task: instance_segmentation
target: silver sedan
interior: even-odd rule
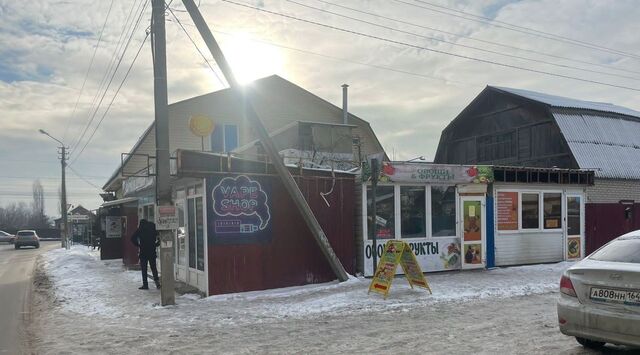
[[[600,348],[606,343],[640,347],[640,230],[619,237],[608,243],[586,258],[569,268],[560,279],[560,296],[557,306],[558,317],[560,330],[563,334],[576,337],[577,341],[585,347]]]

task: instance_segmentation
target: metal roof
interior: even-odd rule
[[[509,88],[503,87],[491,86],[492,88],[543,103],[553,107],[568,108],[591,110],[598,111],[615,113],[625,115],[632,116],[640,118],[640,112],[624,107],[615,105],[610,103],[587,101],[546,94],[527,90]]]
[[[139,199],[136,197],[127,197],[125,198],[119,199],[111,201],[106,202],[101,205],[101,207],[107,207],[134,202],[135,202]]]
[[[553,115],[560,129],[568,144],[570,149],[580,168],[595,170],[596,177],[605,178],[640,179],[640,120],[623,119],[618,117],[609,117],[605,115],[572,113],[572,114],[564,113],[552,110]]]

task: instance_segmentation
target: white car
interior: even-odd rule
[[[37,234],[34,230],[21,230],[16,233],[14,244],[15,249],[19,249],[24,246],[32,246],[36,248],[40,248],[40,239]]]
[[[561,278],[560,287],[560,297],[557,304],[557,310],[560,330],[563,334],[576,337],[577,341],[585,347],[599,349],[606,343],[640,347],[640,229],[616,238],[567,270]]]
[[[2,242],[13,243],[14,237],[15,236],[11,234],[0,230],[0,242]]]

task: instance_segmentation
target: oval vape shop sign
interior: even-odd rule
[[[271,185],[269,177],[257,177],[253,178],[246,175],[240,175],[231,177],[212,177],[207,179],[207,186],[209,199],[207,215],[209,242],[215,244],[239,244],[265,242],[271,240],[271,203],[270,199]]]

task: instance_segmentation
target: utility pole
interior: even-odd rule
[[[66,177],[66,161],[67,155],[66,148],[63,144],[61,147],[61,158],[60,156],[61,164],[62,175],[61,190],[61,206],[62,222],[63,228],[61,240],[62,246],[63,248],[70,249],[68,238],[68,215],[67,210]]]
[[[61,173],[61,216],[63,228],[61,238],[61,247],[68,249],[71,249],[67,240],[68,223],[67,216],[66,179],[65,174],[66,166],[66,162],[68,153],[64,143],[51,135],[42,129],[38,129],[39,133],[45,135],[59,143],[60,147]]]
[[[173,206],[172,200],[170,182],[169,125],[168,116],[167,80],[166,55],[165,20],[165,0],[152,0],[152,20],[151,29],[154,81],[155,127],[156,153],[156,206]],[[175,304],[173,252],[173,230],[160,230],[161,293],[161,302],[162,306]]]
[[[212,55],[226,79],[239,102],[246,102],[244,114],[250,123],[254,131],[258,136],[274,167],[284,186],[302,215],[315,240],[336,276],[341,281],[348,281],[348,276],[342,264],[333,250],[325,234],[295,181],[284,164],[277,149],[263,123],[251,104],[249,95],[245,93],[236,79],[222,51],[193,0],[183,0],[184,5]]]

